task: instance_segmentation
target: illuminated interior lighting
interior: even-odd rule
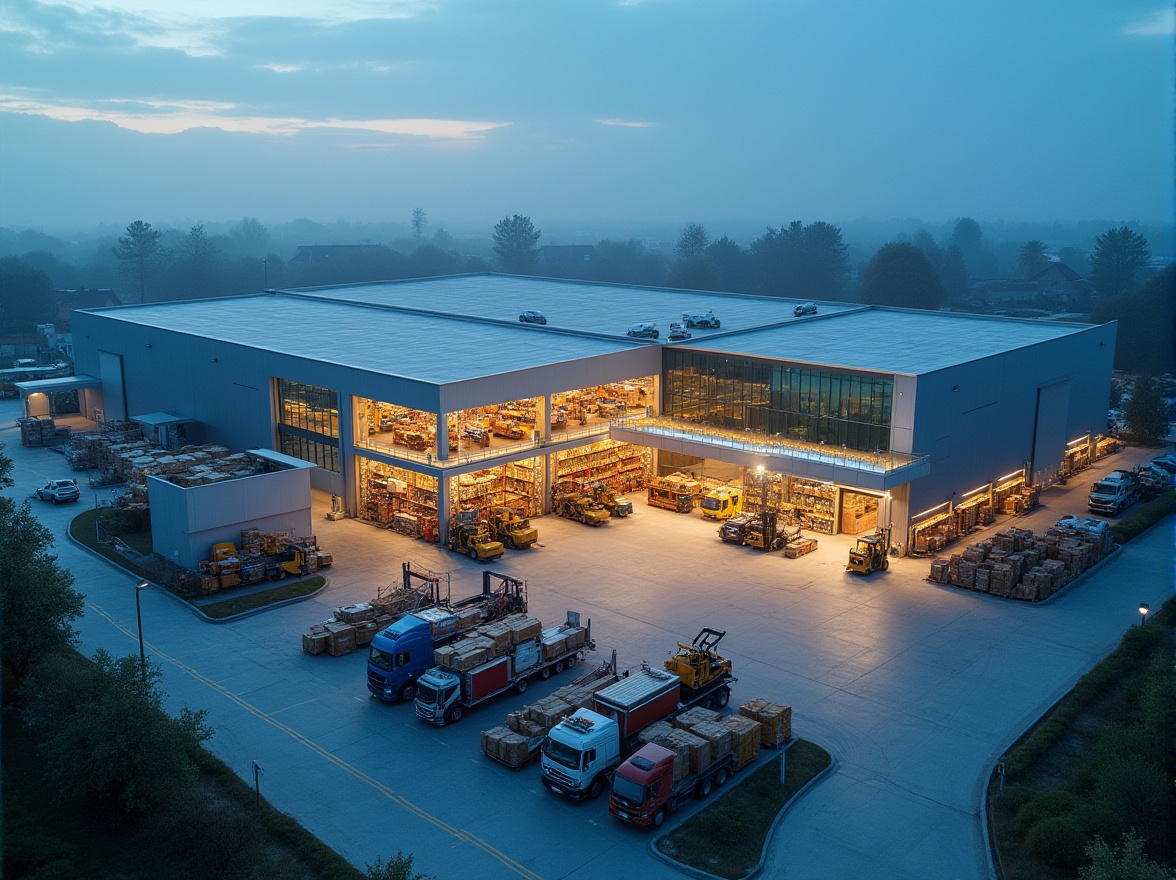
[[[949,504],[949,500],[942,503],[915,515],[912,519],[918,519],[935,511]]]
[[[1079,443],[1088,441],[1087,435],[1083,435],[1083,436],[1067,442],[1066,446],[1070,446]]]
[[[965,493],[960,497],[966,498],[981,491],[987,490],[989,488],[989,484],[986,483],[977,488]]]
[[[996,482],[1002,482],[1007,480],[1013,477],[1019,476],[1023,474],[1023,470],[1019,468],[1019,469],[1006,475],[999,478]]]

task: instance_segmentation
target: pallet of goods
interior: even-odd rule
[[[792,707],[784,706],[762,698],[755,698],[740,706],[739,714],[758,722],[761,726],[761,746],[768,748],[780,748],[791,740],[791,721]]]
[[[798,558],[802,556],[815,551],[818,546],[818,541],[813,538],[799,538],[785,544],[784,551],[784,555],[788,558]]]

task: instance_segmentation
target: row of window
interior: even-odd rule
[[[336,473],[340,473],[338,446],[328,441],[317,440],[295,434],[279,428],[280,451],[285,454],[317,465],[322,468]]]
[[[666,351],[663,414],[712,426],[824,443],[862,450],[888,449],[893,389],[892,379],[794,367],[769,361],[683,351]]]
[[[330,438],[339,438],[339,393],[332,390],[282,379],[278,379],[278,423]]]

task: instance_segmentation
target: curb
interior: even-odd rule
[[[148,581],[160,593],[187,610],[203,622],[214,624],[223,624],[238,621],[268,611],[305,601],[317,596],[331,585],[330,579],[324,577],[324,583],[320,588],[304,596],[294,597],[222,618],[212,618],[202,612],[199,607],[185,600],[158,584]],[[77,540],[67,526],[65,533],[68,540],[78,548],[120,572],[134,578],[136,574]]]
[[[760,874],[764,868],[768,852],[777,829],[792,806],[814,786],[837,769],[836,759],[830,754],[830,764],[805,784],[781,807],[766,834],[758,862],[739,880],[750,880]],[[705,807],[676,822],[673,826],[658,833],[647,846],[648,851],[654,858],[687,875],[702,880],[726,880],[713,874],[684,864],[659,851],[657,845],[662,839],[675,831],[689,819],[701,814]],[[781,749],[782,756],[799,739],[795,737]],[[745,781],[750,774],[739,779],[728,791]],[[766,766],[773,758],[761,765]]]

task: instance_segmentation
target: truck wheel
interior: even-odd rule
[[[553,666],[553,672],[557,674],[563,670],[564,666],[563,661],[557,661]]]
[[[888,558],[884,558],[882,566],[883,570],[887,570],[889,566],[889,560]]]
[[[715,787],[721,787],[726,782],[729,777],[728,771],[726,768],[722,768],[715,774]]]
[[[660,828],[664,823],[666,816],[666,811],[664,807],[663,808],[659,808],[652,818],[652,823],[655,828]]]
[[[278,579],[281,580],[287,576],[287,571],[283,568],[279,568],[278,573]]]
[[[603,790],[604,786],[604,781],[598,777],[593,780],[587,793],[590,799],[595,799],[599,797]]]
[[[541,680],[546,680],[550,678],[552,674],[551,668],[547,666],[543,666],[538,673]]]
[[[477,562],[478,557],[476,548],[470,547],[468,552],[469,558]]]
[[[411,682],[404,685],[401,689],[399,694],[401,701],[406,702],[414,700],[416,693],[416,684]]]
[[[566,658],[564,662],[566,668],[570,669],[576,665],[578,660],[577,655],[573,654]]]
[[[463,716],[463,707],[459,704],[455,704],[447,711],[445,716],[447,721],[452,724],[455,724],[461,720]]]
[[[725,687],[720,689],[716,695],[716,705],[721,708],[726,706],[728,704],[730,696],[730,692],[728,688]]]
[[[713,786],[713,779],[709,776],[699,781],[696,791],[696,796],[698,800],[704,800],[711,794]]]
[[[526,677],[522,677],[524,678],[520,678],[515,687],[517,693],[521,694],[525,693],[528,687],[528,681]]]

